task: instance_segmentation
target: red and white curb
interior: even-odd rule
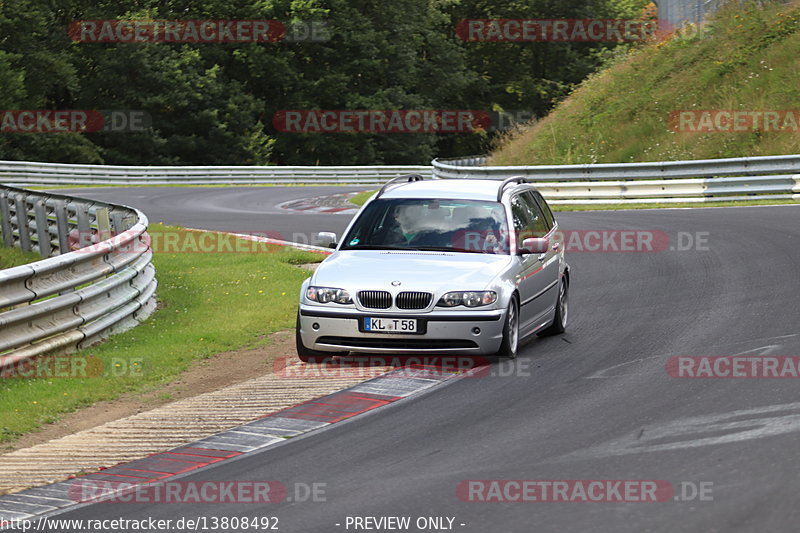
[[[84,503],[79,496],[87,483],[102,484],[107,487],[120,487],[116,492],[129,491],[133,488],[161,482],[178,475],[197,470],[282,443],[291,438],[349,419],[420,393],[454,379],[468,376],[480,371],[481,367],[466,371],[425,365],[410,365],[389,372],[341,391],[278,411],[251,422],[180,447],[71,479],[6,495],[0,497],[0,528],[12,526],[18,521],[36,519],[48,515],[61,513],[71,507]],[[114,489],[103,492],[103,498],[113,498]]]
[[[297,200],[293,200],[281,203],[277,207],[284,210],[301,213],[328,214],[342,214],[351,215],[357,213],[359,209],[356,205],[349,205],[349,199],[360,193],[358,192],[344,193],[322,197],[308,198]],[[323,205],[326,201],[339,205]]]
[[[280,208],[287,210],[296,212],[320,214],[339,214],[352,215],[358,212],[358,208],[328,207],[312,205],[296,207],[285,207],[281,205]]]

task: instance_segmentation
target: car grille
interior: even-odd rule
[[[354,337],[322,336],[315,341],[319,344],[347,347],[360,348],[417,349],[458,349],[477,348],[478,346],[476,342],[470,340],[458,339],[441,339],[389,338],[370,338]]]
[[[397,295],[395,303],[397,308],[406,310],[423,309],[428,307],[432,299],[432,294],[427,292],[402,292]]]
[[[362,306],[373,309],[387,309],[391,307],[392,303],[392,297],[390,293],[386,291],[360,291],[357,295]]]

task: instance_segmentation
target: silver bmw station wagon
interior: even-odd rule
[[[563,333],[567,324],[570,271],[564,255],[564,243],[552,212],[538,191],[523,178],[510,178],[504,181],[469,179],[427,179],[414,175],[392,179],[365,204],[349,225],[340,243],[334,233],[319,233],[318,243],[336,249],[301,286],[295,343],[300,360],[311,362],[350,352],[381,354],[460,354],[516,356],[521,341],[534,334],[545,335]]]

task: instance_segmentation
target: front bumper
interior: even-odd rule
[[[506,311],[502,310],[478,311],[474,310],[460,311],[436,311],[425,313],[362,312],[354,309],[338,310],[316,306],[300,305],[300,333],[304,346],[314,350],[332,352],[347,351],[378,354],[422,354],[451,353],[481,355],[489,355],[497,352],[501,344]],[[412,319],[420,320],[420,328],[424,333],[416,334],[363,332],[361,326],[365,317],[378,317]],[[478,328],[481,332],[475,333],[472,328]]]

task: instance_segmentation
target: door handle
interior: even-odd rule
[[[543,262],[546,257],[546,253],[543,253],[538,256],[538,260],[541,262]]]

